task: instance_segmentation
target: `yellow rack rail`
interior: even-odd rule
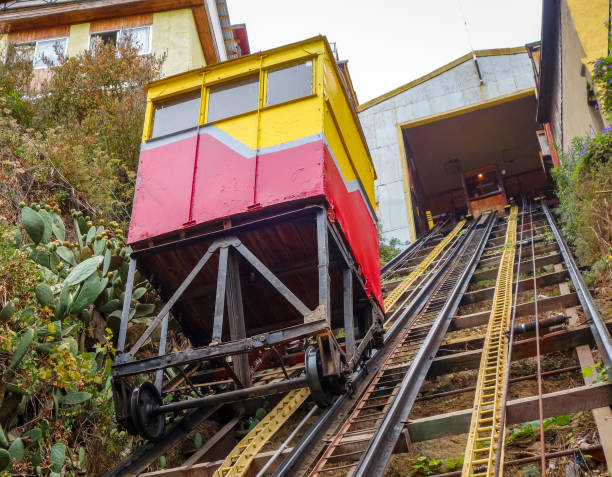
[[[513,272],[516,247],[517,207],[513,205],[507,224],[505,244],[497,277],[490,318],[485,339],[479,371],[470,429],[462,472],[462,476],[494,476],[498,438],[499,439],[502,405],[508,350],[507,337],[505,333],[511,315],[512,305],[512,292]],[[503,463],[504,453],[502,447],[499,475],[503,475]]]
[[[385,310],[388,313],[405,292],[412,286],[417,279],[439,255],[450,241],[456,236],[463,227],[465,223],[465,220],[461,220],[449,234],[439,243],[434,248],[420,264],[395,288],[389,294],[384,301]]]
[[[213,477],[239,477],[245,475],[252,461],[263,447],[268,441],[300,406],[310,394],[309,388],[302,388],[289,392],[241,441],[240,441],[213,475]]]

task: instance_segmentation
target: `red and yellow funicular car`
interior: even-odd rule
[[[499,169],[496,165],[489,165],[463,173],[463,185],[467,206],[469,211],[476,219],[484,213],[496,210],[500,212],[504,211],[507,204],[507,199],[503,181],[503,177]]]
[[[369,347],[379,345],[382,331],[382,302],[374,192],[375,172],[358,119],[346,93],[326,38],[319,37],[157,81],[148,87],[148,101],[129,238],[133,251],[130,269],[133,276],[136,269],[154,282],[165,304],[150,327],[127,350],[126,343],[128,312],[124,313],[118,339],[118,354],[113,370],[117,417],[128,429],[153,440],[163,435],[165,414],[219,401],[219,389],[205,383],[227,379],[222,399],[226,402],[308,385],[319,405],[326,405],[332,393],[342,392],[345,381]],[[167,386],[165,377],[189,372],[189,383],[203,391],[204,396],[175,395],[172,404],[162,404],[162,397],[178,386]],[[190,350],[167,353],[164,342],[170,313],[192,345]],[[269,383],[259,369],[305,359],[305,371],[285,371],[285,380]],[[157,328],[161,328],[159,357],[136,355]],[[124,299],[129,303],[131,289]]]

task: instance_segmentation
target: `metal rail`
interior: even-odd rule
[[[450,255],[447,259],[450,264],[419,314],[402,332],[401,338],[382,365],[355,408],[313,469],[310,476],[334,473],[348,472],[361,463],[367,464],[357,469],[353,475],[376,475],[368,465],[376,462],[381,474],[392,449],[385,440],[395,442],[403,426],[400,415],[409,412],[423,379],[449,324],[449,319],[458,305],[458,300],[452,299],[461,287],[467,287],[466,277],[471,276],[479,254],[474,251],[484,249],[485,239],[492,226],[492,221],[488,221],[485,233],[482,228],[473,228],[477,233],[473,233],[457,246],[457,254]],[[368,448],[365,444],[371,440],[373,445]],[[389,428],[390,422],[395,428]],[[341,464],[346,459],[349,463]],[[370,457],[374,452],[375,458]],[[459,231],[455,230],[453,236]]]
[[[418,284],[419,288],[408,295],[389,320],[393,322],[392,326],[387,329],[384,336],[385,347],[392,346],[397,334],[407,326],[409,319],[423,308],[433,293],[436,284],[455,257],[461,246],[455,246],[456,243],[462,244],[467,238],[468,232],[461,242],[456,241],[448,247],[435,263],[431,272],[424,276],[422,281]],[[285,458],[273,473],[272,477],[291,477],[295,475],[297,467],[301,464],[304,457],[323,436],[350,397],[346,394],[338,397],[333,402],[319,417],[313,425],[296,444],[293,449]],[[351,380],[352,387],[356,388],[363,380],[372,379],[372,375],[368,375],[369,370],[377,366],[383,351],[374,350],[371,358],[359,370]]]
[[[533,287],[535,328],[536,348],[537,379],[538,395],[538,408],[540,431],[540,469],[542,477],[546,477],[546,446],[544,428],[544,415],[542,397],[542,373],[541,352],[540,329],[540,324],[538,314],[537,270],[535,260],[534,229],[532,222],[530,225],[530,234],[532,261]],[[532,215],[532,205],[530,202],[530,218]]]
[[[397,302],[402,296],[426,270],[431,264],[445,248],[448,244],[462,229],[466,222],[465,220],[461,220],[453,229],[427,256],[424,260],[420,262],[412,272],[385,298],[384,302],[385,310],[390,311]]]
[[[392,403],[362,458],[353,477],[370,477],[383,475],[386,466],[400,433],[416,399],[417,395],[457,308],[479,261],[495,221],[495,216],[490,216],[485,223],[481,217],[481,227],[476,227],[459,256],[453,260],[451,266],[430,299],[427,306],[420,315],[425,321],[434,320],[413,361],[400,383]]]
[[[302,404],[310,394],[309,388],[301,388],[303,389],[294,390],[287,394],[233,449],[213,475],[213,477],[241,477],[245,475],[252,461],[258,453],[269,440]]]
[[[381,278],[383,280],[400,267],[404,263],[408,260],[414,257],[414,255],[421,250],[435,237],[439,235],[448,221],[447,220],[437,225],[425,235],[412,243],[404,250],[394,257],[381,268]]]
[[[493,476],[497,454],[497,444],[499,440],[503,390],[505,386],[505,378],[507,363],[507,338],[505,334],[511,314],[513,298],[512,293],[513,273],[516,250],[516,229],[518,208],[513,205],[507,224],[505,244],[500,263],[489,322],[485,339],[478,377],[474,406],[462,472],[462,476]],[[504,452],[502,447],[500,461],[503,461]]]

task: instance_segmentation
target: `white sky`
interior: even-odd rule
[[[252,52],[273,48],[321,34],[326,35],[330,42],[336,42],[340,59],[349,59],[349,68],[358,99],[362,103],[421,76],[469,52],[470,48],[458,0],[227,0],[231,23],[246,23]],[[540,39],[541,0],[461,0],[473,49],[498,48],[520,46]]]

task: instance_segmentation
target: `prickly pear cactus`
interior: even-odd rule
[[[73,209],[71,213],[74,223],[75,238],[73,242],[66,240],[66,230],[57,208],[36,204],[22,205],[22,224],[32,242],[25,245],[32,260],[56,275],[58,283],[53,286],[41,284],[36,288],[36,296],[41,305],[51,310],[55,319],[60,320],[69,315],[76,315],[87,325],[95,317],[102,317],[110,329],[117,333],[120,320],[131,249],[125,245],[124,235],[117,222],[94,221]],[[137,273],[129,318],[139,322],[147,322],[156,307],[156,303],[137,303],[148,292],[148,285]]]
[[[119,449],[127,443],[127,434],[115,428],[110,375],[114,355],[113,337],[119,326],[131,250],[125,244],[123,232],[116,222],[94,221],[77,211],[71,211],[73,227],[65,227],[60,209],[43,203],[39,204],[21,204],[21,224],[25,232],[22,236],[18,228],[0,223],[0,349],[0,409],[10,409],[0,419],[0,475],[85,475],[87,462],[81,430],[87,426],[89,433],[112,435]],[[159,305],[148,283],[137,272],[129,312],[131,322],[147,323]],[[4,286],[14,277],[21,285],[14,287]]]

